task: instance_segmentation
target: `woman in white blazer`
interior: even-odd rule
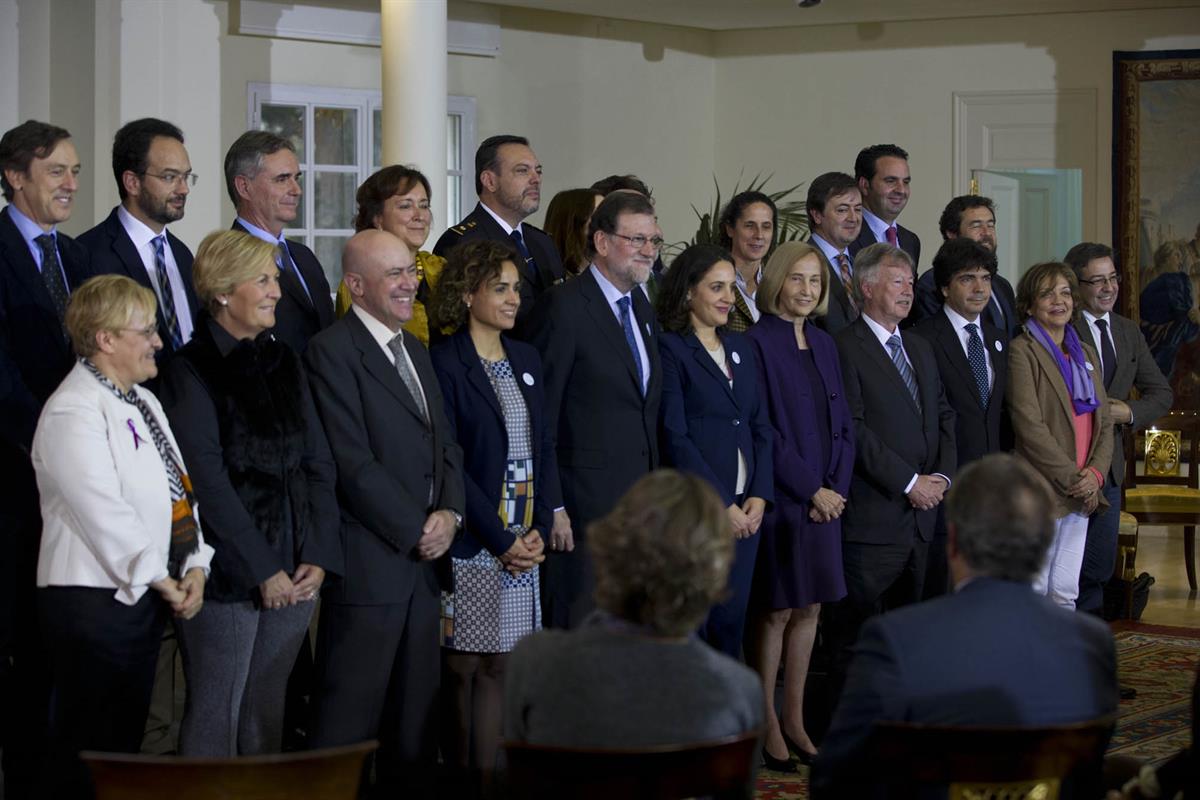
[[[204,543],[190,501],[190,482],[166,417],[154,395],[136,384],[156,375],[155,352],[163,346],[157,334],[155,294],[127,277],[108,275],[91,278],[71,295],[64,322],[80,360],[45,404],[33,442],[32,459],[37,476],[43,524],[37,575],[39,620],[49,658],[53,691],[50,733],[54,764],[47,772],[47,797],[87,796],[89,777],[75,755],[82,749],[137,752],[147,716],[159,644],[168,613],[188,619],[200,610],[212,549]]]

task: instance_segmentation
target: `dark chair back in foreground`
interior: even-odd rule
[[[876,723],[872,736],[872,763],[881,780],[888,784],[888,798],[926,797],[931,787],[948,787],[946,796],[951,800],[1003,798],[1037,800],[1059,800],[1100,797],[1103,756],[1115,725],[1114,716],[1083,723],[1042,727],[1014,727],[937,726],[892,722]]]
[[[363,773],[364,759],[379,746],[375,740],[351,745],[296,753],[219,759],[84,752],[81,757],[91,772],[97,800],[229,800],[293,800],[300,797],[327,800],[355,800]]]
[[[511,798],[571,798],[575,800],[612,800],[662,800],[703,796],[723,798],[751,798],[753,791],[753,771],[760,732],[753,732],[741,736],[697,744],[659,746],[639,749],[592,749],[534,745],[506,741],[508,783]]]

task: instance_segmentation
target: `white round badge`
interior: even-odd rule
[[[535,381],[532,375],[528,372],[523,372],[522,379],[527,386],[533,386]]]
[[[1085,362],[1085,366],[1088,371],[1094,371],[1094,369],[1093,365],[1089,362]]]
[[[1002,343],[997,339],[994,343],[994,347],[997,352],[1001,352],[1003,349]]]
[[[741,361],[740,356],[735,350],[731,355],[731,359],[734,364],[739,364],[740,366]]]

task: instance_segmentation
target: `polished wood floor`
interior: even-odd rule
[[[1135,564],[1137,572],[1149,572],[1156,580],[1150,590],[1149,601],[1140,621],[1144,623],[1193,628],[1200,628],[1200,608],[1197,604],[1197,596],[1189,590],[1183,555],[1183,532],[1180,526],[1142,526],[1139,530],[1138,551]]]

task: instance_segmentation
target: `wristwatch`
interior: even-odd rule
[[[459,513],[452,509],[448,509],[449,513],[451,513],[455,520],[456,524],[456,530],[461,530],[463,526],[463,516]]]

